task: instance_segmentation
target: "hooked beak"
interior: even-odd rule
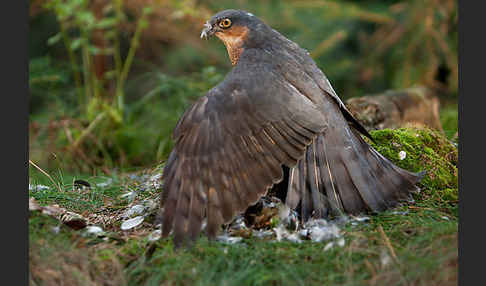
[[[200,38],[207,38],[213,35],[216,31],[209,22],[208,20],[204,25],[204,27],[202,31],[201,32]]]

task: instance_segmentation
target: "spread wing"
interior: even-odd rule
[[[253,61],[238,64],[228,75],[225,80],[202,97],[183,115],[174,131],[175,146],[169,157],[163,173],[163,186],[162,201],[164,208],[162,220],[162,232],[165,237],[173,230],[175,246],[179,246],[183,243],[193,241],[200,235],[204,219],[208,219],[206,229],[209,237],[214,237],[222,224],[229,221],[237,214],[256,202],[274,184],[282,180],[282,164],[293,167],[304,155],[307,147],[319,133],[323,132],[326,127],[326,119],[322,112],[308,97],[304,96],[291,84],[272,70],[272,66],[263,62]]]

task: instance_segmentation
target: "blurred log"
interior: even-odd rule
[[[424,87],[417,87],[401,90],[390,90],[378,95],[372,95],[348,99],[345,104],[353,115],[369,130],[403,127],[407,125],[424,126],[443,131],[439,115],[439,100],[432,90]]]

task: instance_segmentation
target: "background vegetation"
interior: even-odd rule
[[[424,85],[432,88],[440,94],[443,105],[449,112],[443,116],[447,135],[453,136],[457,128],[457,37],[457,2],[450,0],[422,0],[308,1],[274,0],[256,1],[132,0],[38,0],[30,2],[29,56],[30,60],[30,159],[46,170],[60,170],[78,173],[108,173],[114,168],[134,168],[155,165],[165,159],[172,146],[170,135],[180,115],[191,102],[219,82],[230,68],[224,46],[215,39],[204,41],[199,38],[199,33],[205,20],[217,11],[229,8],[245,9],[260,17],[270,25],[309,51],[319,66],[328,76],[342,99],[380,92],[387,89]]]

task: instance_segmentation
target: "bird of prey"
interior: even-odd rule
[[[198,238],[204,226],[209,238],[214,238],[223,224],[231,221],[235,216],[254,204],[275,185],[284,191],[282,196],[289,207],[299,211],[302,222],[312,217],[324,218],[345,213],[356,214],[367,211],[378,212],[394,206],[400,201],[408,198],[423,175],[399,168],[372,148],[360,135],[371,136],[351,114],[337,95],[329,81],[307,52],[252,14],[242,10],[225,10],[216,14],[205,23],[201,38],[215,35],[224,43],[233,67],[223,80],[192,105],[179,120],[173,133],[175,144],[164,168],[161,200],[162,208],[162,234],[164,238],[173,232],[175,247],[191,244]]]

